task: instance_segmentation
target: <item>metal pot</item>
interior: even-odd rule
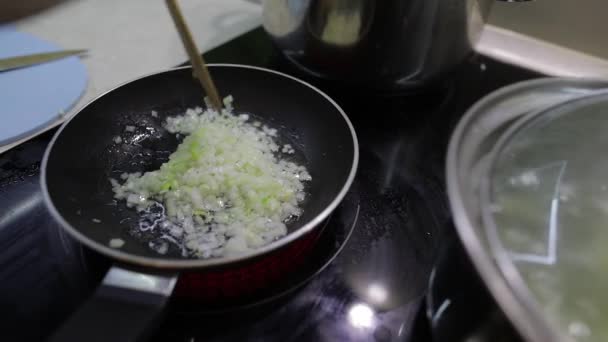
[[[269,0],[264,0],[263,20],[265,29],[278,47],[288,59],[307,72],[317,76],[381,90],[402,90],[422,86],[459,63],[470,53],[479,36],[493,0]]]
[[[497,242],[488,220],[488,209],[499,213],[502,209],[483,196],[489,177],[488,171],[494,164],[497,147],[501,147],[504,137],[509,137],[514,128],[546,111],[569,102],[600,93],[606,94],[608,83],[594,80],[559,78],[544,78],[514,84],[495,91],[477,102],[464,116],[454,131],[449,146],[446,167],[447,189],[456,228],[463,246],[493,298],[508,319],[525,340],[543,342],[572,340],[572,336],[566,336],[555,323],[552,317],[543,311],[537,297],[532,296],[529,288],[521,281],[519,270],[513,267],[512,259],[507,259],[506,252],[496,247]],[[465,292],[441,294],[431,284],[431,293],[435,297],[429,306],[434,323],[450,326],[455,324],[448,319],[462,317],[463,305],[452,305],[459,302],[468,304],[480,295],[475,293],[467,298]],[[449,270],[453,267],[442,267]]]

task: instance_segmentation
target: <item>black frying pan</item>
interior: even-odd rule
[[[45,201],[51,212],[69,234],[90,248],[113,259],[120,265],[112,268],[95,294],[54,336],[54,340],[132,340],[146,337],[143,333],[158,317],[176,282],[178,273],[195,271],[210,272],[233,269],[252,270],[249,264],[279,265],[271,262],[258,262],[269,255],[288,248],[311,235],[342,200],[354,178],[358,161],[357,139],[351,123],[337,104],[319,90],[290,76],[265,69],[247,66],[218,64],[209,66],[221,95],[233,95],[235,112],[253,114],[265,123],[279,129],[279,140],[290,143],[296,148],[295,158],[304,163],[312,176],[302,217],[288,225],[288,235],[252,253],[235,257],[210,259],[186,259],[175,253],[160,255],[148,247],[147,236],[135,236],[130,230],[139,220],[137,213],[114,201],[109,178],[124,172],[147,171],[158,168],[179,143],[179,138],[161,128],[165,118],[183,113],[188,108],[203,106],[201,89],[188,67],[170,70],[143,77],[115,88],[94,100],[60,128],[46,151],[42,166],[42,184]],[[116,238],[124,239],[125,245],[118,249],[108,247],[109,240]],[[135,126],[135,132],[125,132],[125,126]],[[115,143],[116,136],[121,136],[121,142]],[[150,114],[157,111],[157,117]]]

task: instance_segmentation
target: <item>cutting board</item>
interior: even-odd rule
[[[31,135],[45,128],[62,120],[64,115],[76,104],[85,91],[87,83],[87,74],[86,69],[79,57],[69,57],[62,59],[29,67],[0,72],[0,115],[1,119],[0,128],[0,147]],[[12,26],[0,26],[0,58],[67,49],[87,48],[82,46],[62,48],[30,34],[18,31]]]

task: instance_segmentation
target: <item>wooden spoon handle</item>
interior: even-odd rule
[[[202,57],[194,41],[190,31],[179,7],[176,0],[166,0],[167,6],[174,22],[183,44],[189,56],[194,72],[197,77],[215,109],[219,111],[222,107],[222,102],[220,96]]]

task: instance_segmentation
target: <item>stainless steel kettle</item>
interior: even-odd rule
[[[264,28],[284,55],[296,65],[314,75],[380,90],[410,89],[427,83],[459,63],[470,53],[479,36],[493,0],[263,0],[263,16]]]

